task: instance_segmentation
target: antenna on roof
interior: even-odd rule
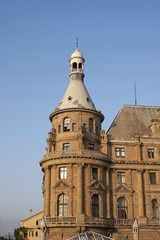
[[[76,47],[78,50],[78,37],[76,37]]]
[[[137,101],[136,90],[136,83],[134,81],[134,86],[135,98],[135,105],[137,105]]]

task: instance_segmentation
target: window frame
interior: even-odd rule
[[[89,118],[89,132],[92,133],[93,133],[93,118]]]
[[[68,214],[68,196],[63,193],[59,195],[57,201],[57,206],[58,204],[57,211],[57,216],[61,217],[69,215]]]
[[[93,151],[94,151],[94,144],[89,143],[88,146],[88,150]]]
[[[63,124],[63,132],[67,132],[70,131],[70,118],[66,117],[65,119],[64,117]]]
[[[126,154],[126,152],[125,147],[115,147],[115,157],[118,158],[125,158]]]
[[[63,151],[69,151],[70,149],[70,143],[63,143]]]
[[[91,199],[92,213],[92,217],[99,217],[99,208],[100,210],[99,203],[99,196],[96,194],[94,194]]]
[[[92,167],[92,179],[94,180],[98,180],[98,168],[94,167]]]
[[[72,123],[72,131],[75,132],[76,130],[76,123]]]
[[[151,185],[155,185],[156,183],[156,172],[150,172],[149,175],[150,179],[150,183]]]
[[[127,205],[127,201],[125,197],[121,197],[117,199],[117,205],[118,215],[118,219],[127,219],[128,209]]]
[[[120,184],[126,183],[125,182],[126,175],[125,172],[117,171],[117,182]]]
[[[152,218],[154,219],[158,219],[159,217],[159,210],[158,203],[157,199],[152,199],[151,203],[152,211]]]
[[[61,167],[59,167],[59,179],[67,179],[67,167],[65,166]]]
[[[149,160],[150,159],[154,159],[154,148],[149,148],[147,150]]]

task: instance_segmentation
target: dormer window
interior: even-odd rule
[[[70,118],[65,118],[63,124],[63,131],[65,132],[70,131]]]

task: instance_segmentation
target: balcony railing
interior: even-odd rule
[[[95,150],[90,150],[74,151],[68,150],[64,150],[62,151],[58,151],[49,153],[45,155],[44,154],[44,159],[48,157],[54,157],[52,158],[62,157],[77,156],[82,156],[80,155],[85,156],[94,157],[105,158],[106,160],[107,156],[107,155],[100,152],[94,151]]]
[[[122,225],[123,226],[132,226],[134,222],[134,219],[114,219],[114,225],[118,225],[118,226]]]
[[[58,225],[72,225],[76,223],[76,217],[47,217],[46,220],[47,226]]]
[[[160,219],[147,219],[147,225],[156,226],[160,226]]]

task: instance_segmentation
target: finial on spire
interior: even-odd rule
[[[137,101],[136,88],[136,83],[134,81],[134,86],[135,98],[135,105],[137,105]]]
[[[78,37],[76,37],[76,47],[78,50]]]

